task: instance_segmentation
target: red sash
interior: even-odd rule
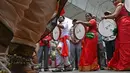
[[[62,53],[60,54],[64,57],[67,57],[68,55],[68,46],[66,40],[70,37],[66,36],[65,36],[59,39],[61,40],[59,41],[63,42]]]

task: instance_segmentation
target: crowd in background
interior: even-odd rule
[[[86,71],[105,70],[103,69],[112,70],[129,70],[130,68],[130,64],[129,59],[130,61],[129,39],[130,39],[129,36],[130,29],[129,31],[130,21],[129,12],[125,10],[124,3],[123,5],[124,0],[114,0],[114,4],[116,7],[115,11],[112,13],[108,11],[104,12],[104,17],[103,15],[102,19],[111,19],[115,20],[118,29],[117,30],[116,34],[117,36],[115,40],[107,41],[102,38],[104,38],[98,31],[98,26],[95,16],[90,13],[85,13],[86,21],[82,21],[75,19],[72,21],[73,27],[72,25],[71,29],[68,29],[69,24],[65,21],[65,17],[63,16],[60,17],[58,21],[59,22],[57,25],[61,30],[61,35],[58,41],[54,41],[53,39],[45,38],[40,41],[40,44],[42,43],[41,42],[45,44],[40,46],[39,53],[43,51],[40,51],[41,50],[44,48],[44,71],[48,71],[49,69],[49,67],[50,63],[48,66],[47,62],[51,61],[55,61],[53,65],[56,65],[54,66],[56,69],[52,71],[54,72],[68,71],[77,70],[82,71]],[[85,29],[86,33],[85,36],[82,40],[78,40],[78,39],[74,37],[74,33],[73,33],[75,25],[78,25],[76,24],[81,24],[85,26],[86,30]],[[39,63],[43,63],[41,61],[42,59],[40,55],[38,55],[39,57]],[[52,37],[52,35],[50,34],[46,37]],[[55,46],[50,45],[50,43],[56,44],[55,45]],[[53,60],[48,60],[50,59],[48,58],[52,59]],[[50,49],[50,53],[49,51]]]

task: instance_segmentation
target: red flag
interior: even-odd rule
[[[65,12],[64,8],[63,8],[60,14],[60,16],[62,16],[66,13]],[[56,8],[56,12],[57,10],[58,12],[59,4],[57,4]]]
[[[60,14],[62,17],[65,13],[65,12],[64,8],[63,8]]]

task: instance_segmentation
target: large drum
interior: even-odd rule
[[[61,31],[59,27],[57,25],[52,32],[52,36],[53,40],[57,41],[60,37],[61,35]]]
[[[59,4],[58,11],[57,9],[58,12],[53,14],[55,15],[51,17],[53,18],[48,22],[48,23],[46,27],[46,29],[42,36],[41,35],[41,40],[43,38],[52,32],[55,27],[56,27],[58,18],[59,18],[62,11],[64,7],[68,0],[58,0],[57,4]]]
[[[85,33],[85,29],[84,25],[81,24],[77,24],[74,28],[73,34],[74,32],[74,37],[79,40],[83,39],[83,36],[84,38],[86,31]]]
[[[126,10],[130,12],[130,0],[125,0],[125,8],[128,9]]]
[[[116,35],[114,35],[114,30],[117,28],[116,23],[114,20],[110,19],[105,19],[101,21],[98,26],[98,30],[100,34],[104,37],[103,39],[107,41],[110,41],[115,39],[116,37]]]

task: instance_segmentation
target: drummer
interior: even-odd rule
[[[76,34],[72,33],[74,32],[74,28],[76,24],[77,19],[74,19],[72,22],[73,25],[70,30],[70,35],[69,39],[70,43],[70,61],[72,62],[71,66],[72,64],[73,69],[78,70],[78,65],[81,51],[81,40],[76,39],[74,36]]]
[[[109,62],[113,56],[113,53],[115,49],[115,42],[114,44],[115,40],[107,41],[104,40],[106,48],[107,58],[108,63]],[[110,15],[112,13],[110,11],[106,11],[105,13],[104,11],[104,15]]]
[[[115,11],[111,14],[109,15],[107,15],[101,18],[106,19],[110,18],[108,19],[112,19],[114,18],[117,24],[118,30],[118,31],[115,44],[115,49],[112,59],[109,61],[108,66],[110,68],[116,70],[130,70],[130,17],[129,13],[126,9],[124,4],[124,0],[118,0],[114,0],[114,4],[116,7]],[[126,1],[128,0],[125,0]]]
[[[64,16],[60,16],[59,20],[59,24],[57,25],[61,30],[61,36],[59,40],[60,41],[57,48],[58,50],[57,49],[56,60],[56,65],[57,69],[52,71],[55,72],[59,72],[64,71],[62,70],[68,71],[72,70],[71,65],[69,61],[69,57],[68,59],[69,55],[69,39],[68,41],[69,35],[69,31],[68,26],[69,26],[67,21],[65,21],[65,17]],[[64,66],[64,70],[63,68]]]
[[[98,39],[97,26],[95,18],[94,20],[92,14],[91,13],[87,13],[85,14],[86,20],[86,22],[81,21],[77,21],[77,23],[82,24],[86,27],[90,27],[88,28],[90,29],[86,30],[86,34],[83,40],[83,48],[82,49],[80,58],[79,63],[79,70],[82,71],[89,71],[98,70],[99,68],[97,57],[97,49]]]

